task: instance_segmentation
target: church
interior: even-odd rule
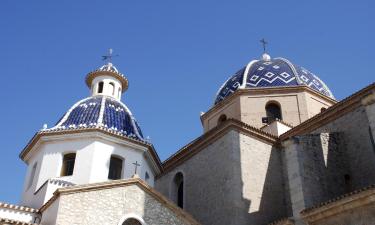
[[[334,94],[317,75],[285,58],[272,57],[265,52],[233,74],[218,90],[211,108],[200,115],[203,133],[162,162],[151,142],[143,136],[141,128],[132,112],[120,99],[128,87],[128,79],[109,61],[94,71],[88,73],[85,82],[90,92],[90,96],[73,104],[53,127],[45,126],[35,134],[18,156],[27,166],[21,202],[17,205],[0,202],[0,225],[199,225],[344,225],[375,224],[375,82],[340,101],[335,100]]]

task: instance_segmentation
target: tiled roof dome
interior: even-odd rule
[[[248,65],[237,72],[225,82],[219,90],[216,96],[215,103],[216,104],[224,99],[238,89],[246,89],[268,87],[299,86],[304,85],[324,95],[334,99],[334,97],[325,83],[314,74],[304,68],[294,64],[284,58],[272,58],[267,54],[263,54],[262,59],[251,61]]]
[[[122,135],[139,140],[144,141],[143,135],[137,122],[130,111],[125,104],[111,97],[105,96],[94,96],[82,100],[73,105],[58,123],[53,127],[48,130],[68,130],[82,128],[93,127],[103,128],[121,133]]]

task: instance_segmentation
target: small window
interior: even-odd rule
[[[61,176],[71,176],[73,174],[75,161],[76,155],[75,153],[68,153],[70,154],[65,154],[63,158],[62,170],[61,171]]]
[[[323,112],[328,108],[323,107],[321,108],[321,112]]]
[[[29,178],[29,182],[27,188],[27,189],[30,188],[33,183],[36,171],[37,165],[37,163],[33,163],[35,164],[33,165],[31,173]]]
[[[122,178],[122,174],[123,160],[120,158],[116,156],[111,156],[110,160],[110,164],[109,169],[108,179],[115,180],[120,179]]]
[[[134,218],[128,218],[130,219],[126,219],[122,224],[123,225],[141,225],[143,224],[136,219]]]
[[[103,89],[104,83],[103,82],[99,82],[98,87],[98,93],[103,93]]]
[[[282,120],[281,108],[280,105],[274,102],[270,102],[272,103],[268,103],[265,108],[266,109],[266,113],[268,120],[269,123],[274,121],[277,120]]]
[[[218,123],[217,124],[219,125],[227,120],[227,116],[224,114],[220,116],[218,120]]]
[[[121,88],[119,86],[118,91],[118,97],[122,96],[121,95]]]
[[[148,182],[150,178],[150,177],[148,173],[149,172],[145,172],[145,181]]]
[[[184,178],[182,173],[180,172],[176,174],[173,181],[172,193],[172,197],[177,205],[178,206],[181,208],[183,208],[184,204]]]
[[[115,87],[114,83],[111,82],[109,83],[110,87],[109,93],[111,93],[113,97],[115,94]]]

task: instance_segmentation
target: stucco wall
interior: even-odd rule
[[[136,185],[131,185],[129,186],[115,187],[108,189],[93,190],[86,192],[80,192],[69,194],[64,194],[60,196],[59,204],[55,206],[58,207],[56,223],[58,225],[65,225],[80,224],[84,225],[88,224],[95,225],[116,225],[121,224],[126,217],[126,215],[134,215],[143,219],[146,225],[183,225],[192,224],[183,219],[146,192]],[[51,218],[46,212],[43,214],[43,218]],[[46,222],[45,225],[53,225]],[[54,210],[50,211],[53,215]]]
[[[134,174],[134,167],[133,163],[137,161],[141,165],[137,172],[143,180],[146,170],[151,178],[148,181],[149,185],[153,186],[155,172],[151,171],[150,161],[146,158],[144,153],[148,148],[140,146],[113,138],[98,132],[91,133],[85,133],[70,135],[58,135],[50,137],[40,145],[37,145],[35,151],[30,158],[28,162],[28,170],[25,183],[25,187],[22,200],[22,204],[30,207],[37,208],[41,207],[41,203],[52,196],[47,197],[33,194],[50,178],[57,178],[77,184],[84,184],[107,181],[108,179],[109,164],[111,155],[115,155],[120,157],[124,160],[123,164],[122,179],[131,178]],[[76,153],[73,175],[61,177],[61,171],[63,155],[71,152]],[[36,161],[37,163],[37,168],[32,186],[27,189],[27,185],[30,178],[31,169]]]
[[[279,152],[269,144],[232,130],[221,137],[191,158],[156,180],[156,188],[166,196],[171,197],[171,187],[174,176],[179,172],[182,172],[184,176],[184,209],[200,222],[205,225],[218,225],[265,224],[281,217],[285,216],[284,206],[281,163]]]

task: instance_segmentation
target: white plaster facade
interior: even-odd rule
[[[154,177],[158,172],[154,165],[153,159],[147,154],[148,148],[98,132],[86,132],[78,134],[71,134],[51,136],[44,136],[34,147],[29,153],[25,159],[28,166],[25,182],[22,200],[22,204],[37,208],[41,207],[52,195],[54,189],[45,192],[45,196],[42,195],[43,191],[38,191],[47,180],[53,178],[70,182],[74,184],[84,184],[108,181],[109,161],[112,155],[118,156],[123,159],[123,166],[122,179],[133,177],[135,170],[133,163],[137,162],[141,165],[137,172],[140,177],[145,180],[146,171],[150,177],[147,180],[150,186],[154,186]],[[73,176],[60,177],[63,156],[68,153],[76,153]],[[31,172],[36,162],[37,167],[34,178],[31,177]],[[29,180],[33,178],[32,185],[28,188]]]

